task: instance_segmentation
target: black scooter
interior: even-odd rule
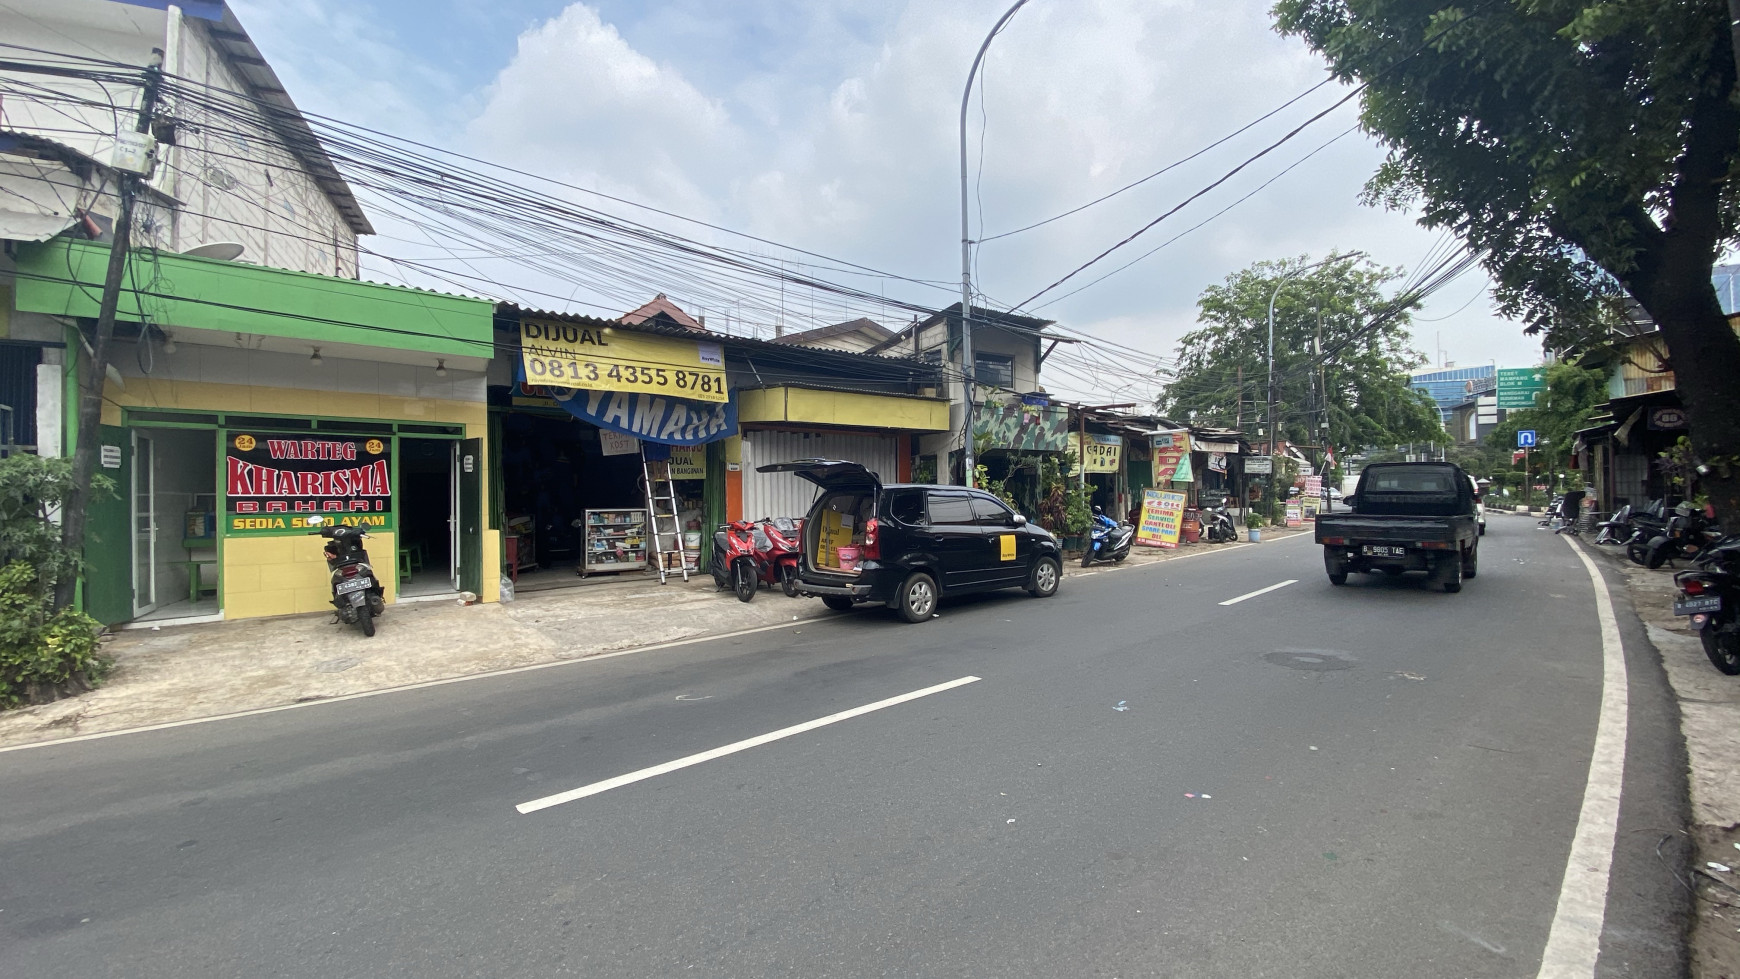
[[[326,518],[316,516],[308,519],[309,525],[319,527],[309,533],[328,539],[323,550],[330,575],[336,619],[346,624],[359,625],[366,638],[375,635],[374,619],[384,612],[384,589],[373,569],[362,541],[367,535],[365,529],[358,527],[326,524]]]
[[[1664,563],[1693,558],[1721,536],[1705,513],[1683,501],[1676,509],[1663,534],[1652,539],[1648,544],[1643,565],[1653,570],[1660,568]]]
[[[1717,670],[1726,675],[1740,675],[1740,536],[1725,538],[1710,546],[1695,559],[1696,568],[1675,574],[1675,582],[1680,592],[1673,605],[1674,614],[1689,616],[1693,629],[1699,633],[1706,655]]]
[[[1128,557],[1132,546],[1135,528],[1130,523],[1118,523],[1105,516],[1101,508],[1094,507],[1094,525],[1089,543],[1083,554],[1082,567],[1089,567],[1097,560],[1104,561],[1121,562]]]

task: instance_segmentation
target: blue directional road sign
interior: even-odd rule
[[[1517,430],[1517,448],[1531,448],[1536,446],[1536,430]]]

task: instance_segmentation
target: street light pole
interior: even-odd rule
[[[1017,0],[999,19],[983,41],[972,63],[962,96],[959,118],[961,245],[961,370],[964,393],[963,458],[964,484],[970,488],[975,484],[974,440],[973,436],[975,371],[972,349],[971,262],[971,245],[969,214],[967,138],[967,118],[972,86],[990,43],[1012,17],[1029,0]]]

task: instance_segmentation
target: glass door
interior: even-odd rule
[[[157,525],[154,507],[154,439],[150,436],[134,432],[131,499],[133,590],[133,613],[135,617],[145,614],[156,608],[155,581]]]

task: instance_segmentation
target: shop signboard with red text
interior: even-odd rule
[[[386,437],[324,435],[314,438],[283,434],[232,431],[226,434],[225,533],[229,535],[265,535],[309,532],[308,517],[317,515],[332,523],[364,527],[371,532],[393,528],[392,440]]]

